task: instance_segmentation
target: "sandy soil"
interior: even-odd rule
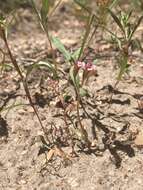
[[[81,111],[82,120],[92,140],[96,135],[96,141],[97,149],[92,152],[83,151],[77,148],[78,157],[70,159],[67,163],[63,158],[55,157],[48,163],[46,163],[45,154],[38,154],[42,144],[39,137],[42,135],[41,128],[33,110],[28,103],[25,93],[16,72],[12,70],[6,72],[0,76],[1,85],[0,88],[0,108],[8,107],[14,104],[25,104],[1,112],[0,123],[0,190],[97,190],[143,190],[143,155],[142,146],[137,147],[134,140],[134,135],[141,131],[143,126],[142,122],[143,114],[139,112],[138,107],[137,99],[143,96],[143,64],[140,51],[133,52],[134,56],[134,62],[131,66],[129,76],[125,76],[114,93],[110,109],[107,100],[110,96],[118,72],[114,56],[117,52],[113,50],[105,44],[100,44],[100,53],[101,58],[98,59],[97,68],[98,76],[90,80],[87,87],[90,93],[90,97],[84,99],[85,107],[89,114],[89,118]],[[47,52],[48,47],[46,38],[29,10],[20,9],[16,24],[11,28],[11,32],[9,38],[13,53],[20,64],[26,69],[34,60],[45,59],[50,56]],[[56,126],[64,127],[64,123],[61,115],[63,110],[55,107],[56,98],[48,85],[50,81],[48,79],[43,82],[44,89],[41,96],[38,93],[38,99],[35,94],[40,92],[40,88],[39,84],[41,75],[46,77],[46,71],[41,71],[34,69],[28,81],[33,100],[37,108],[42,121],[46,129],[50,129],[50,123],[54,122]],[[65,45],[70,49],[79,46],[79,42],[84,23],[73,16],[68,16],[69,12],[68,7],[64,7],[64,11],[60,18],[58,13],[51,19],[51,33],[60,37]],[[57,52],[60,57],[61,68],[64,70],[65,64],[61,55]],[[93,43],[94,48],[90,56],[95,56],[97,45]],[[68,146],[61,148],[66,152],[70,152],[71,148]],[[60,83],[61,88],[66,84],[66,80],[62,79]],[[110,57],[106,57],[109,53]]]

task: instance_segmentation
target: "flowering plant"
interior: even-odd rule
[[[87,62],[87,63],[83,61],[77,61],[75,64],[75,69],[77,69],[78,74],[81,70],[82,71],[81,82],[81,86],[86,83],[87,83],[89,78],[92,76],[96,76],[97,74],[97,72],[95,64],[91,61]]]

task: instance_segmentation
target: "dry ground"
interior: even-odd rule
[[[116,64],[114,59],[115,51],[111,52],[111,47],[105,44],[100,44],[100,54],[102,58],[105,55],[103,59],[99,59],[97,66],[98,78],[90,80],[88,88],[93,97],[85,100],[86,104],[86,108],[90,114],[91,118],[85,117],[82,119],[90,134],[93,129],[99,138],[98,146],[101,154],[78,152],[78,158],[73,158],[71,162],[66,164],[62,162],[62,159],[58,158],[45,166],[45,154],[38,155],[41,143],[38,136],[41,134],[41,129],[32,109],[29,105],[16,107],[2,112],[0,123],[0,190],[86,190],[143,190],[143,152],[141,146],[139,150],[133,141],[130,141],[130,137],[134,132],[142,130],[143,124],[143,114],[139,113],[137,99],[143,95],[143,81],[141,78],[143,75],[143,64],[140,51],[134,52],[134,62],[130,69],[130,76],[128,76],[119,84],[118,89],[114,95],[110,110],[108,108],[107,97],[110,97],[110,88],[114,85],[117,72]],[[14,54],[21,65],[25,68],[34,60],[42,58],[46,58],[48,49],[46,37],[42,33],[30,11],[21,9],[17,18],[16,24],[11,28],[11,32],[9,36],[9,40]],[[74,16],[69,16],[69,7],[66,7],[60,18],[58,12],[51,21],[51,30],[52,34],[59,36],[68,48],[79,46],[79,42],[84,24],[82,21],[78,21]],[[9,71],[0,76],[0,107],[4,105],[7,107],[16,103],[28,104],[25,94],[21,84],[19,86],[19,78],[15,71]],[[43,123],[46,128],[50,127],[49,122],[54,121],[57,125],[62,126],[63,122],[61,118],[56,115],[62,111],[54,106],[54,100],[52,93],[48,87],[48,81],[44,82],[45,89],[39,103],[35,100],[36,105]],[[45,72],[40,73],[34,70],[29,80],[29,84],[33,99],[36,92],[39,92],[39,79],[41,75],[46,75]],[[110,136],[110,131],[118,135],[115,137],[116,151],[110,149],[103,143],[108,141]],[[61,86],[64,85],[65,80],[61,80]],[[93,43],[94,50],[98,46]],[[61,60],[61,68],[65,68]],[[63,148],[68,152],[70,148]],[[106,57],[109,53],[110,57]]]

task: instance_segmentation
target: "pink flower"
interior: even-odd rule
[[[77,64],[77,66],[80,70],[80,68],[84,70],[86,67],[86,66],[85,62],[78,61]]]
[[[75,65],[76,73],[77,74],[80,68],[81,69],[83,70],[82,75],[82,82],[81,83],[82,85],[87,82],[90,77],[92,76],[96,76],[97,74],[96,66],[93,64],[94,63],[90,61],[86,63],[82,61],[77,61]]]
[[[96,66],[91,62],[90,62],[85,65],[87,66],[85,66],[87,71],[95,71],[96,70]]]
[[[76,65],[78,69],[82,69],[86,71],[95,71],[96,70],[96,66],[91,62],[86,63],[81,61],[78,61],[76,64]]]

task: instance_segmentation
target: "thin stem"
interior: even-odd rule
[[[87,145],[88,149],[90,149],[90,144],[91,144],[88,138],[87,131],[85,130],[83,125],[82,124],[79,111],[79,107],[81,100],[79,93],[78,92],[77,103],[77,116],[78,122],[80,126],[81,131],[84,137],[84,139]]]
[[[88,18],[88,20],[85,33],[82,43],[80,51],[78,58],[78,61],[80,59],[83,53],[86,42],[90,33],[91,26],[94,18],[94,15],[91,13]]]
[[[28,97],[29,102],[33,109],[35,113],[35,114],[37,117],[41,127],[45,135],[48,142],[49,142],[49,140],[46,134],[46,131],[43,125],[37,110],[34,105],[32,100],[28,86],[20,69],[15,58],[14,57],[9,47],[7,39],[5,34],[3,36],[4,38],[3,39],[5,43],[6,49],[7,47],[8,54],[10,58],[12,63],[19,75],[23,84],[24,89],[26,93],[27,99]]]
[[[56,73],[57,71],[57,66],[55,58],[55,55],[52,43],[50,37],[48,27],[48,23],[47,22],[49,21],[45,22],[46,21],[43,22],[41,18],[40,14],[37,8],[36,7],[36,6],[33,0],[31,0],[32,5],[36,14],[37,14],[38,20],[41,26],[47,37],[50,47],[52,55],[53,63],[55,67]]]
[[[58,2],[51,11],[48,16],[49,17],[51,17],[55,11],[59,6],[61,4],[62,0],[59,0]]]
[[[98,24],[94,29],[92,33],[90,38],[87,43],[87,46],[90,46],[88,45],[92,42],[91,41],[93,38],[98,28]]]
[[[55,57],[54,49],[51,41],[48,29],[48,27],[43,25],[44,30],[46,34],[50,47],[50,48],[52,55],[53,63],[55,67],[56,73],[57,71],[57,65]],[[47,25],[47,24],[46,23],[46,25]]]

